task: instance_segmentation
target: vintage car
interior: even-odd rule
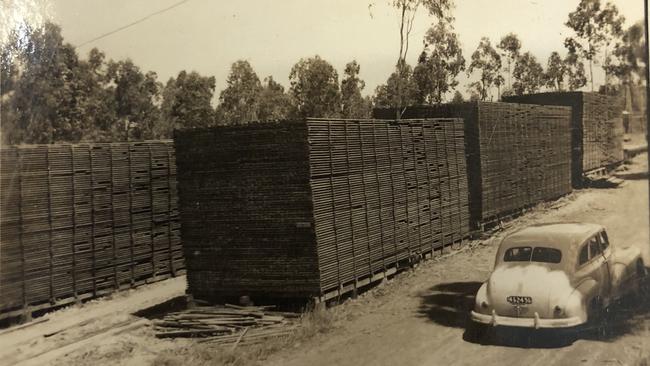
[[[639,290],[646,271],[639,249],[635,247],[626,248],[610,245],[609,239],[603,226],[589,223],[554,223],[530,226],[506,236],[501,242],[496,257],[495,267],[488,279],[477,292],[474,309],[471,314],[473,329],[482,325],[540,328],[572,328],[598,319],[609,306],[626,295]]]

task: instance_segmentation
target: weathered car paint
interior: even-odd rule
[[[597,224],[577,223],[555,223],[531,226],[506,236],[499,245],[495,262],[495,269],[477,293],[474,310],[470,317],[476,322],[487,324],[540,328],[549,327],[571,327],[588,321],[590,313],[598,311],[631,291],[635,290],[636,283],[636,266],[640,260],[640,251],[635,248],[614,248],[603,235],[605,228]],[[519,246],[542,247],[554,248],[562,251],[561,263],[523,262],[504,262],[504,253],[510,248]],[[593,239],[594,252],[590,249],[590,258],[585,264],[578,261],[580,250]],[[528,304],[528,297],[533,300]]]
[[[495,269],[487,282],[487,291],[490,302],[499,315],[517,317],[532,317],[536,311],[541,318],[552,318],[554,306],[563,306],[574,289],[566,273],[561,270],[553,270],[541,264],[531,263],[525,265],[524,264],[501,266]],[[506,300],[510,296],[528,296],[532,298],[532,305],[513,305]]]

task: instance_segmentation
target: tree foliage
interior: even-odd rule
[[[374,104],[378,107],[391,107],[393,108],[409,106],[417,103],[417,99],[418,87],[413,76],[413,72],[411,66],[405,63],[400,63],[389,77],[386,83],[378,86],[375,91]]]
[[[492,46],[489,38],[483,36],[477,48],[472,55],[470,64],[467,71],[468,75],[475,71],[479,71],[479,81],[470,83],[469,89],[475,91],[479,96],[480,100],[487,100],[491,88],[494,87],[500,88],[504,81],[500,73],[502,64],[500,55]]]
[[[2,52],[2,125],[3,139],[8,143],[46,143],[66,141],[81,141],[105,116],[101,112],[112,102],[109,95],[92,95],[99,78],[98,68],[95,64],[79,59],[73,46],[63,41],[60,28],[52,23],[47,23],[39,28],[26,28],[23,35],[11,34]]]
[[[295,102],[296,112],[297,116],[302,117],[335,117],[339,115],[341,99],[338,80],[338,74],[332,65],[318,56],[306,59],[302,59],[292,67],[289,78],[290,82],[290,93]]]
[[[173,129],[208,127],[216,124],[214,113],[211,103],[216,85],[215,77],[204,77],[195,72],[191,72],[181,71],[176,78],[170,78],[166,84],[163,93],[163,99],[161,107],[162,112],[165,123],[159,134],[163,136],[170,136]]]
[[[644,55],[645,51],[645,29],[643,21],[639,21],[628,28],[625,32],[620,42],[615,45],[613,52],[613,60],[607,60],[609,61],[605,66],[606,70],[625,84],[637,81],[643,82],[647,68]]]
[[[289,117],[293,108],[291,97],[286,93],[284,87],[280,84],[274,81],[271,75],[265,78],[265,83],[259,95],[259,99],[257,115],[260,121],[285,119]]]
[[[162,86],[157,80],[157,75],[153,72],[143,73],[132,61],[128,60],[115,62],[111,61],[108,63],[106,75],[109,82],[113,85],[110,89],[114,94],[117,121],[119,126],[124,126],[124,139],[134,139],[138,140],[154,138],[154,130],[160,119],[160,112],[158,108],[160,91]]]
[[[455,91],[453,97],[451,101],[451,103],[460,103],[464,102],[464,100],[463,96],[459,91]]]
[[[512,82],[511,80],[513,71],[512,68],[520,54],[521,46],[521,42],[516,34],[510,33],[503,37],[502,37],[497,47],[501,52],[501,56],[505,58],[507,62],[507,67],[505,71],[507,71],[509,76],[508,86],[512,87]]]
[[[365,99],[362,97],[361,92],[365,87],[365,82],[359,78],[360,66],[355,60],[351,62],[347,63],[344,72],[344,77],[341,82],[341,116],[344,118],[361,118],[368,117],[369,113],[369,107]]]
[[[579,89],[583,87],[587,84],[587,79],[585,66],[577,54],[569,52],[564,60],[564,64],[566,69],[568,89],[572,91]]]
[[[50,22],[38,28],[27,27],[13,32],[2,46],[0,68],[2,81],[0,113],[3,143],[46,143],[92,141],[100,142],[134,140],[171,137],[173,128],[213,124],[213,110],[211,104],[215,83],[214,78],[204,78],[195,73],[180,72],[178,79],[171,79],[164,89],[158,80],[156,73],[143,71],[130,60],[106,60],[105,55],[97,49],[92,49],[85,59],[79,57],[74,47],[64,41],[59,27]]]
[[[576,36],[565,39],[565,46],[571,54],[576,54],[588,62],[589,68],[589,78],[592,91],[594,90],[593,73],[593,64],[607,65],[610,56],[608,46],[611,43],[615,43],[622,35],[623,31],[622,27],[624,19],[618,12],[618,8],[609,2],[603,6],[599,0],[581,0],[575,11],[571,12],[568,17],[568,21],[565,24],[575,32]],[[604,52],[604,58],[601,62],[598,57],[602,49]]]
[[[538,92],[545,82],[543,68],[534,56],[528,51],[517,57],[513,72],[514,82],[512,86],[513,90],[516,95],[520,95],[526,93],[533,93]]]
[[[258,77],[248,61],[239,60],[231,65],[231,70],[226,82],[228,86],[220,93],[219,102],[220,100],[219,108],[225,123],[228,124],[239,124],[257,120],[258,119],[259,101],[262,90],[262,86]]]
[[[547,61],[547,65],[545,75],[544,77],[545,81],[545,86],[552,89],[556,91],[562,91],[565,77],[566,77],[567,69],[563,59],[561,57],[557,51],[553,51],[549,57]]]
[[[413,28],[413,24],[418,8],[421,6],[427,10],[429,14],[440,22],[445,22],[450,23],[453,19],[451,12],[454,5],[453,0],[393,0],[392,4],[398,11],[400,18],[399,26],[400,44],[399,54],[397,64],[401,64],[406,63],[406,57],[408,52],[410,35]]]
[[[440,22],[428,30],[425,36],[425,48],[419,58],[418,64],[413,71],[413,77],[418,89],[416,100],[419,104],[425,103],[430,104],[442,102],[444,94],[454,89],[458,84],[456,78],[461,71],[465,70],[465,59],[462,54],[462,49],[459,41],[451,26],[442,22]]]

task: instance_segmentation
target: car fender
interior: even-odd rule
[[[491,299],[488,298],[487,291],[487,282],[484,282],[480,287],[475,297],[475,302],[474,311],[481,313],[482,312],[484,313],[490,309],[491,309]],[[483,309],[481,305],[484,302],[489,306],[485,309]]]
[[[616,299],[636,290],[638,270],[639,263],[643,264],[640,251],[637,247],[620,248],[614,252],[611,259],[610,274],[612,297]]]
[[[589,313],[592,308],[592,304],[599,300],[597,298],[599,294],[600,284],[595,279],[588,277],[581,281],[576,287],[567,300],[566,309],[567,315],[572,316],[580,316],[582,320],[586,322],[589,316]]]
[[[611,261],[615,264],[619,264],[625,266],[629,266],[635,268],[636,263],[641,257],[641,252],[639,248],[635,247],[627,247],[625,248],[618,248],[614,250],[611,257]]]

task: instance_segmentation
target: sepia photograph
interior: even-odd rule
[[[648,0],[0,0],[0,366],[331,366],[452,366],[591,365],[650,366],[650,237]]]

